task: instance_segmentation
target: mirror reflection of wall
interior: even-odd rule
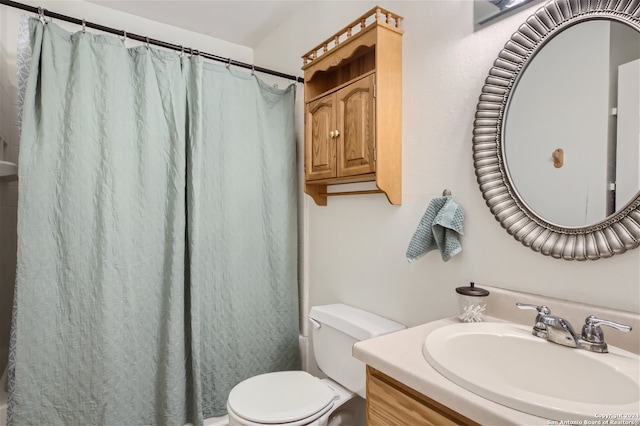
[[[639,132],[635,130],[635,141],[620,141],[616,144],[618,119],[617,111],[626,116],[635,116],[636,127],[639,115],[629,110],[635,104],[636,111],[640,97],[637,89],[618,86],[618,68],[622,65],[640,58],[640,33],[625,24],[607,20],[592,20],[579,23],[559,33],[530,61],[517,83],[507,109],[504,128],[504,151],[507,168],[512,183],[523,200],[537,215],[549,222],[564,227],[578,227],[592,225],[604,219],[625,205],[640,189],[638,174],[638,154]],[[556,169],[551,155],[557,148],[564,151],[564,165]],[[624,156],[627,160],[617,165],[617,144],[627,146]],[[611,184],[617,180],[622,180],[624,189],[619,191],[617,200]],[[618,90],[624,93],[625,105],[619,105]],[[616,177],[616,168],[625,178]],[[630,84],[639,79],[637,73]],[[634,148],[636,152],[631,161],[632,152]]]
[[[640,45],[637,41],[637,33],[630,27],[623,25],[613,25],[612,29],[611,48],[611,64],[618,67],[611,70],[616,73],[617,99],[611,103],[618,108],[614,123],[609,124],[616,132],[612,139],[616,141],[615,150],[609,158],[615,159],[615,175],[612,179],[616,182],[615,210],[623,208],[625,203],[633,197],[640,188],[640,171],[638,165],[640,161],[640,61]]]

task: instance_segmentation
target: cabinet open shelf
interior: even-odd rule
[[[305,85],[305,100],[309,101],[320,96],[335,90],[339,87],[358,79],[365,75],[375,71],[375,50],[371,47],[361,47],[353,54],[360,55],[352,58],[348,58],[348,62],[344,61],[339,66],[330,68],[325,71],[317,71],[313,77],[313,84],[308,85],[308,93]]]

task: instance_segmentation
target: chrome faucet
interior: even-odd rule
[[[614,328],[620,331],[627,332],[631,331],[632,327],[611,321],[600,319],[592,315],[586,318],[582,331],[581,336],[577,335],[568,321],[560,317],[553,315],[548,307],[529,304],[516,303],[516,306],[521,309],[525,309],[536,310],[538,313],[533,327],[532,334],[558,344],[574,348],[578,348],[600,353],[608,353],[607,345],[604,340],[604,335],[600,325],[606,325]]]

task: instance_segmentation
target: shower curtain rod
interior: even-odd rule
[[[88,27],[97,30],[117,35],[134,40],[194,55],[235,66],[245,68],[250,70],[280,77],[295,81],[301,83],[305,82],[303,78],[268,69],[222,57],[193,49],[158,40],[121,30],[86,21],[82,19],[75,18],[50,11],[43,8],[36,7],[9,0],[0,0],[1,4],[30,12],[40,16],[44,16],[80,25],[84,28]]]

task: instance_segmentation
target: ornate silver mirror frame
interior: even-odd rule
[[[505,164],[502,139],[506,107],[515,84],[528,62],[557,33],[579,22],[594,19],[609,19],[622,22],[640,31],[640,0],[552,0],[532,14],[506,44],[495,61],[485,81],[475,115],[473,138],[473,153],[475,172],[480,189],[488,207],[505,230],[523,244],[544,255],[567,260],[593,260],[610,257],[640,246],[640,192],[622,209],[602,221],[590,226],[571,228],[561,227],[546,221],[537,215],[523,202],[510,181]]]

